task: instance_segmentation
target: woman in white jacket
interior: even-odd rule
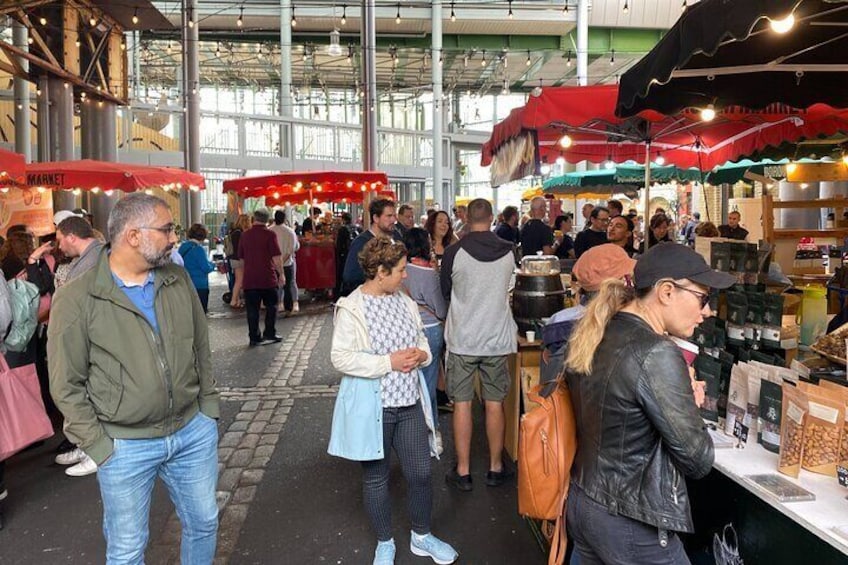
[[[434,450],[434,430],[429,395],[419,367],[428,365],[432,359],[416,304],[400,288],[406,273],[406,249],[401,243],[385,238],[375,238],[366,244],[358,257],[367,281],[347,297],[337,301],[331,356],[334,367],[344,373],[335,407],[329,449],[330,454],[361,462],[363,469],[363,496],[367,514],[377,535],[378,542],[374,558],[374,565],[393,565],[396,551],[391,525],[391,503],[388,485],[390,470],[390,451],[395,449],[408,485],[409,510],[412,526],[410,549],[415,555],[431,557],[438,564],[452,564],[459,555],[451,546],[432,535],[430,528],[432,501],[431,466],[430,457]]]

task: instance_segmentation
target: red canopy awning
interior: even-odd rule
[[[553,162],[561,156],[568,162],[590,161],[598,163],[610,160],[619,164],[631,160],[644,164],[646,143],[650,142],[650,154],[653,161],[660,153],[666,162],[682,168],[697,167],[705,171],[765,148],[783,143],[832,135],[848,129],[848,111],[819,104],[801,111],[777,104],[759,112],[732,107],[718,110],[716,119],[705,123],[697,111],[685,111],[673,116],[665,116],[653,111],[645,111],[632,118],[620,119],[614,113],[619,88],[615,84],[601,86],[544,88],[539,95],[531,96],[525,106],[512,111],[509,116],[495,127],[482,152],[482,166],[490,165],[500,150],[513,140],[529,135],[533,137],[535,163]],[[560,147],[559,141],[567,133],[573,143],[567,148]]]
[[[231,192],[246,197],[259,197],[264,196],[277,204],[291,203],[298,204],[310,197],[323,202],[362,202],[364,193],[375,192],[382,196],[393,197],[393,192],[388,189],[388,179],[386,173],[371,171],[307,171],[281,173],[263,176],[238,178],[224,181],[223,186],[224,193]]]
[[[196,191],[205,188],[205,182],[202,175],[177,168],[149,166],[91,160],[35,163],[27,165],[26,181],[29,186],[68,190],[72,189],[95,190],[120,190],[129,192],[158,187],[169,189],[189,188]]]
[[[24,156],[20,154],[6,150],[0,149],[0,184],[6,184],[10,183],[19,184],[24,184],[26,176],[26,165]]]

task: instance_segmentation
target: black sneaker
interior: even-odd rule
[[[75,450],[77,446],[65,438],[56,448],[55,451],[58,454],[66,453]]]
[[[446,483],[451,486],[462,492],[469,492],[473,490],[472,478],[470,474],[466,475],[459,475],[455,466],[446,474],[445,479]]]
[[[514,471],[504,466],[501,471],[497,472],[489,470],[486,474],[486,485],[492,487],[496,487],[505,483],[515,475]]]

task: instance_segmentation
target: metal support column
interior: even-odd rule
[[[376,8],[373,0],[362,0],[362,29],[361,33],[362,55],[362,76],[364,96],[362,102],[363,166],[364,170],[375,170],[377,166],[377,156],[376,109],[377,97],[376,70]]]
[[[42,76],[38,78],[37,89],[37,158],[39,162],[49,161],[51,153],[50,146],[50,121],[49,98],[49,82],[46,76]]]
[[[199,81],[199,22],[197,6],[198,0],[184,0],[183,19],[183,56],[184,66],[186,107],[185,120],[185,145],[186,169],[192,172],[200,172],[200,126]],[[200,203],[200,196],[197,192],[185,191],[185,201],[186,205],[184,212],[186,229],[191,223],[201,222]],[[187,14],[191,13],[194,17],[194,25],[189,27]]]
[[[432,54],[433,110],[433,182],[434,198],[440,201],[444,209],[449,209],[453,201],[448,196],[453,192],[445,189],[443,179],[443,135],[444,127],[442,114],[443,110],[443,74],[441,65],[443,41],[442,32],[442,4],[440,0],[432,2],[431,14],[432,36]]]
[[[49,153],[46,160],[53,161],[75,160],[74,139],[74,106],[73,89],[70,84],[58,78],[50,77],[47,81],[47,89],[42,92],[42,97],[48,98],[49,110]],[[66,191],[58,190],[53,193],[54,210],[69,209],[77,208],[77,200],[73,193]]]
[[[25,156],[26,163],[31,161],[30,108],[30,101],[29,82],[24,78],[16,76],[13,80],[14,85],[15,121],[15,151]],[[15,47],[24,51],[28,51],[27,28],[15,20],[13,26],[13,40]],[[29,62],[21,57],[18,62],[26,73],[29,69]]]
[[[292,47],[291,14],[291,0],[280,0],[280,43],[281,47],[280,70],[281,83],[280,86],[280,116],[289,117],[293,115],[292,86],[292,57],[291,53]]]
[[[101,161],[117,162],[117,109],[115,104],[104,101],[92,101],[90,105],[95,116],[94,124],[96,128],[94,134],[97,139],[96,145],[97,157]],[[115,191],[112,195],[108,195],[101,191],[90,195],[89,212],[93,214],[94,222],[94,227],[104,233],[106,232],[108,218],[115,204],[121,197],[120,191]]]
[[[588,39],[589,17],[589,0],[578,0],[577,27],[577,78],[579,87],[588,85]]]

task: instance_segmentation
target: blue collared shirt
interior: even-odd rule
[[[155,332],[159,334],[159,330],[154,305],[155,294],[154,275],[154,271],[150,269],[146,280],[142,285],[136,284],[126,284],[113,273],[111,274],[117,285],[126,295],[130,300],[143,314],[152,326]]]

